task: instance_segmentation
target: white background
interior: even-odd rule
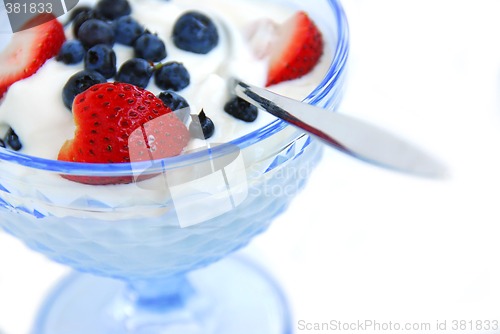
[[[500,205],[500,0],[343,0],[351,28],[350,70],[347,92],[340,111],[369,120],[402,135],[438,156],[450,167],[450,178],[443,181],[431,181],[393,173],[363,164],[329,149],[304,190],[294,201],[288,211],[277,219],[269,231],[257,238],[245,251],[260,259],[280,281],[292,303],[295,329],[299,320],[310,322],[373,320],[380,322],[429,322],[459,320],[500,320]],[[0,232],[0,330],[8,334],[26,334],[36,311],[46,292],[68,270],[26,249],[20,242]]]

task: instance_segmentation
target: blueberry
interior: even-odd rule
[[[150,61],[154,62],[158,62],[165,58],[167,54],[166,48],[164,43],[157,35],[146,32],[136,39],[133,46],[134,48],[134,53],[135,57],[144,59]]]
[[[254,122],[258,115],[258,109],[246,101],[238,97],[234,97],[224,105],[224,111],[229,114],[238,119],[242,120],[246,122]]]
[[[144,30],[143,26],[130,16],[122,16],[114,21],[113,24],[115,35],[116,42],[121,44],[128,45],[133,45],[137,38],[143,34]]]
[[[85,50],[83,46],[80,41],[76,40],[66,40],[63,44],[56,58],[57,60],[62,62],[66,64],[75,64],[81,62],[83,59],[85,54]]]
[[[80,13],[84,12],[88,12],[92,11],[91,7],[85,6],[78,6],[80,7],[73,8],[70,12],[69,17],[69,21],[73,21]]]
[[[7,143],[7,145],[15,151],[19,151],[22,147],[22,144],[18,136],[12,128],[9,128],[4,138],[5,143]]]
[[[168,91],[161,92],[158,96],[158,98],[162,100],[163,104],[168,107],[173,111],[174,111],[185,108],[189,108],[189,105],[185,99],[180,95],[172,91]]]
[[[78,38],[82,43],[84,47],[88,49],[95,45],[100,44],[106,44],[112,46],[115,41],[115,37],[114,32],[112,27],[109,23],[96,19],[89,19],[83,23],[80,27],[78,31]]]
[[[78,36],[78,31],[82,24],[90,19],[101,19],[101,17],[93,10],[89,8],[83,8],[85,9],[79,11],[78,13],[74,14],[72,29],[73,29],[73,34],[75,37]]]
[[[113,20],[122,16],[130,15],[131,11],[131,6],[127,0],[99,0],[97,4],[96,3],[96,8],[99,14],[100,14],[105,18],[109,20]]]
[[[210,18],[202,13],[195,11],[189,11],[184,14],[175,22],[172,35],[174,44],[179,48],[183,50],[193,52],[199,54],[206,54],[218,45],[219,38],[216,26]]]
[[[123,82],[135,85],[139,87],[145,88],[149,83],[151,77],[154,71],[154,67],[147,61],[141,58],[132,58],[123,63],[120,68],[115,78],[119,82]]]
[[[0,138],[0,147],[5,148],[7,147],[4,140]]]
[[[97,44],[88,50],[85,56],[84,64],[85,70],[97,72],[101,74],[106,78],[112,78],[116,73],[116,56],[113,48],[107,45],[103,44]]]
[[[167,90],[172,90],[177,91],[181,90],[189,85],[190,81],[190,75],[189,73],[182,63],[176,62],[167,62],[160,67],[155,73],[155,83],[160,89]]]
[[[193,117],[189,127],[189,130],[192,136],[201,139],[208,139],[214,134],[215,128],[213,121],[209,118],[208,118],[202,109],[197,117]],[[201,132],[200,130],[201,127]]]
[[[83,71],[78,72],[71,76],[65,85],[63,89],[62,95],[65,106],[71,110],[73,102],[75,96],[84,91],[95,84],[102,83],[106,82],[106,78],[97,72],[83,70]]]

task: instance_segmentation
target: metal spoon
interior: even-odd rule
[[[399,138],[385,130],[352,117],[334,112],[282,96],[265,89],[244,83],[236,79],[231,79],[230,89],[237,96],[256,106],[320,139],[325,143],[349,155],[372,164],[398,171],[424,177],[437,178],[443,178],[447,173],[443,164],[420,149],[404,140]]]

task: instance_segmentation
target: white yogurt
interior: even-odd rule
[[[261,111],[258,119],[251,124],[236,119],[223,111],[223,106],[228,99],[227,82],[230,77],[237,77],[249,83],[261,86],[265,84],[267,68],[267,59],[257,59],[244,34],[250,25],[261,19],[270,19],[279,23],[294,14],[295,9],[267,2],[238,0],[212,0],[208,3],[203,0],[136,0],[131,2],[133,16],[150,31],[158,34],[166,44],[168,56],[164,61],[178,61],[184,64],[191,76],[191,84],[179,93],[188,100],[191,107],[191,113],[196,114],[203,108],[206,114],[215,122],[216,130],[210,142],[223,143],[255,130],[272,121],[275,118]],[[0,107],[0,124],[5,128],[11,126],[17,133],[23,145],[22,153],[55,160],[60,148],[66,140],[73,138],[74,126],[72,115],[63,104],[61,95],[63,87],[70,76],[83,68],[83,64],[73,65],[66,65],[51,58],[35,75],[11,85]],[[218,46],[206,55],[200,55],[184,51],[175,47],[171,39],[171,30],[176,20],[181,14],[190,9],[196,9],[204,12],[213,18],[218,28],[220,39]],[[317,67],[314,72],[303,78],[275,86],[277,91],[296,98],[303,98],[314,88],[325,71],[324,65]],[[115,44],[118,66],[126,60],[133,57],[133,48]],[[147,89],[156,94],[161,91],[154,83],[152,78]],[[193,140],[189,147],[193,148],[201,145],[200,141]],[[67,37],[71,39],[71,29],[68,29]],[[265,4],[266,10],[261,9]]]

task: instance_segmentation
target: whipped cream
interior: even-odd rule
[[[165,43],[168,55],[164,61],[178,61],[183,63],[190,73],[192,83],[186,88],[179,92],[190,104],[192,114],[196,114],[203,110],[214,121],[216,129],[209,142],[224,143],[251,132],[273,121],[274,117],[262,111],[255,122],[247,123],[236,119],[223,111],[223,107],[229,98],[227,84],[231,77],[239,78],[245,82],[261,86],[265,84],[267,69],[267,61],[265,57],[259,59],[248,40],[247,32],[259,24],[273,21],[279,24],[292,15],[297,9],[271,2],[236,0],[212,0],[208,2],[201,0],[131,0],[132,16],[152,32],[157,33]],[[69,66],[50,58],[36,74],[12,85],[0,105],[0,126],[6,129],[10,126],[16,131],[23,145],[22,153],[55,160],[59,150],[65,141],[72,138],[74,133],[74,125],[72,113],[63,105],[61,94],[64,86],[71,75],[83,69],[83,63]],[[191,9],[202,11],[211,17],[218,28],[220,39],[218,46],[206,55],[200,55],[181,50],[174,46],[171,39],[172,28],[179,15]],[[304,98],[318,83],[326,71],[327,62],[322,62],[308,76],[271,87],[277,92],[299,99]],[[133,49],[116,43],[114,47],[117,57],[117,68],[126,60],[133,57]],[[187,149],[192,149],[205,145],[204,141],[193,139]],[[152,80],[146,88],[156,94],[161,91]],[[71,29],[67,29],[67,37],[72,38]]]

